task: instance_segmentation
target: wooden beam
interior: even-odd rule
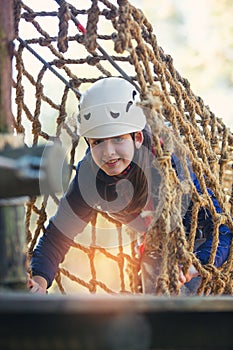
[[[232,296],[188,297],[158,297],[150,295],[122,295],[118,296],[80,295],[66,296],[50,294],[52,295],[42,295],[22,294],[0,295],[0,349],[15,349],[19,350],[28,348],[43,349],[63,349],[67,350],[76,349],[81,349],[158,350],[228,350],[233,349],[232,325],[233,321],[233,300]]]

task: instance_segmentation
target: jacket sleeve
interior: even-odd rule
[[[63,261],[65,256],[73,242],[74,239],[77,234],[82,232],[90,220],[94,210],[85,202],[81,194],[77,180],[77,173],[67,192],[60,201],[56,215],[50,219],[49,224],[44,234],[40,239],[33,253],[31,263],[32,275],[38,275],[44,277],[47,281],[48,287],[51,285],[57,271],[59,264]]]
[[[53,282],[59,263],[62,262],[72,243],[72,241],[60,232],[50,223],[44,235],[40,239],[33,253],[31,261],[32,276],[38,275],[46,279],[49,288]]]
[[[213,238],[212,234],[213,232],[213,223],[211,214],[207,208],[200,208],[198,215],[198,230],[201,230],[202,234],[206,239],[206,241],[198,247],[195,253],[197,257],[203,265],[208,263],[211,251]],[[221,225],[219,228],[219,242],[214,263],[216,267],[219,267],[226,261],[230,251],[230,247],[232,238],[232,234],[229,228],[225,225]],[[215,207],[217,213],[221,213],[222,210],[216,198],[211,190],[207,189],[213,203]],[[196,176],[192,173],[191,175],[194,183],[199,193],[201,193],[201,190],[199,182]],[[190,215],[189,221],[191,219],[191,212],[187,215]]]

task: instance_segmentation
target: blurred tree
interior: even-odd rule
[[[221,64],[221,70],[225,80],[229,85],[233,86],[233,72],[232,68],[233,56],[233,23],[232,19],[233,15],[233,4],[232,0],[224,0],[220,1],[216,0],[212,0],[213,4],[212,11],[213,21],[216,25],[216,32],[215,34],[217,39],[218,45],[218,49],[217,53]]]
[[[179,1],[181,0],[157,0],[155,4],[148,0],[143,1],[135,0],[131,2],[141,8],[148,19],[153,25],[158,42],[165,52],[173,57],[175,66],[179,73],[190,81],[193,91],[204,99],[206,103],[210,105],[211,110],[223,118],[229,126],[233,125],[233,46],[233,0],[196,0],[195,2],[191,0]]]

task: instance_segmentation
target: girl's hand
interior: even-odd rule
[[[39,276],[34,276],[32,279],[28,273],[27,275],[27,288],[29,289],[30,293],[42,294],[46,294],[47,286],[47,282],[43,277]]]
[[[191,265],[186,274],[185,276],[182,270],[182,267],[179,267],[179,276],[180,288],[184,284],[188,282],[194,277],[198,276],[198,273],[196,269],[193,265]]]

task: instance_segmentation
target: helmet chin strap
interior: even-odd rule
[[[84,139],[86,142],[89,147],[90,145],[87,138],[85,136]]]

